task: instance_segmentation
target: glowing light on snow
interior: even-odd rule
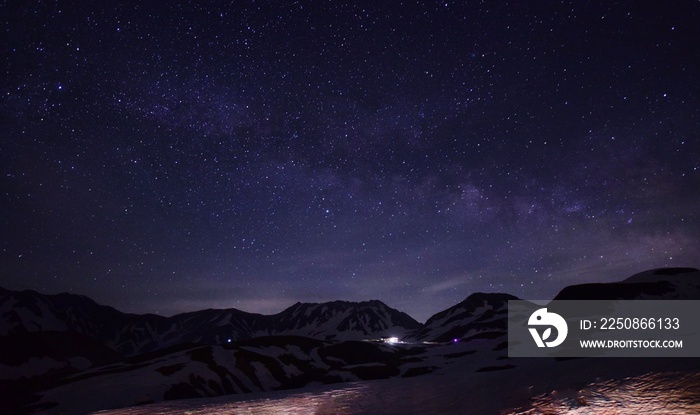
[[[399,341],[398,337],[390,337],[385,340],[386,343],[394,344],[399,342]]]

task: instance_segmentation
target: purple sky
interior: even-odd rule
[[[680,0],[670,5],[602,2],[354,2],[235,2],[191,2],[166,9],[158,1],[111,4],[23,3],[5,7],[0,61],[4,71],[0,101],[0,222],[1,226],[0,287],[81,293],[126,312],[171,314],[212,307],[274,314],[296,302],[379,299],[421,321],[477,292],[507,292],[527,299],[545,299],[572,283],[618,280],[652,267],[700,265],[700,24],[700,2]]]

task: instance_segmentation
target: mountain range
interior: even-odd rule
[[[59,332],[78,333],[92,337],[125,357],[148,352],[183,343],[196,343],[216,345],[272,335],[295,335],[330,341],[390,337],[402,337],[422,325],[406,314],[391,308],[380,301],[351,302],[337,301],[319,304],[298,303],[275,315],[261,315],[233,309],[214,310],[210,309],[180,314],[170,317],[149,314],[141,315],[123,313],[113,308],[98,304],[85,296],[70,294],[45,295],[29,290],[19,292],[0,289],[0,336],[12,336],[40,332]]]
[[[73,294],[44,295],[33,291],[13,291],[0,288],[0,410],[4,413],[86,413],[104,408],[128,406],[165,400],[295,388],[313,384],[415,376],[439,371],[456,362],[475,371],[508,370],[514,363],[506,356],[507,302],[518,298],[504,293],[477,293],[469,295],[465,300],[431,317],[423,324],[377,300],[358,302],[337,301],[319,304],[298,303],[275,315],[261,315],[233,309],[195,311],[170,317],[130,314],[97,303],[87,297]],[[564,288],[554,299],[700,299],[700,271],[693,268],[668,268],[647,271],[615,283],[580,284]],[[382,342],[387,338],[401,339],[406,343]]]

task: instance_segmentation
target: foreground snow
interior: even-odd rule
[[[29,292],[7,292],[3,303],[12,304],[14,312],[4,315],[8,327],[23,323],[23,307],[15,307],[15,297],[40,305],[61,299],[78,303],[71,310],[91,309],[99,316],[79,319],[79,327],[95,329],[102,321],[122,321],[104,333],[117,336],[140,327],[157,328],[158,336],[129,335],[142,352],[126,359],[93,337],[76,331],[21,331],[4,339],[7,350],[28,350],[0,361],[7,370],[0,377],[0,385],[11,398],[0,401],[4,413],[83,414],[114,407],[110,414],[182,413],[289,414],[440,413],[533,415],[537,414],[630,413],[700,413],[700,359],[521,359],[507,357],[507,300],[515,297],[504,294],[472,294],[462,302],[432,317],[424,326],[399,340],[395,335],[391,342],[346,340],[346,336],[386,333],[387,327],[411,326],[412,322],[378,302],[350,303],[298,304],[277,316],[254,316],[231,310],[207,310],[178,316],[179,330],[151,316],[128,316],[80,297],[43,296]],[[558,298],[700,299],[700,271],[693,269],[664,269],[645,272],[618,283],[577,285],[563,289]],[[242,320],[233,324],[235,316],[255,322],[277,321],[269,330],[287,335],[263,336]],[[220,341],[231,323],[253,337],[245,340]],[[212,342],[182,343],[183,339],[208,339]],[[51,318],[43,314],[38,322]]]
[[[381,414],[504,414],[511,415],[568,414],[602,414],[635,415],[642,413],[691,415],[700,413],[700,361],[688,359],[612,359],[598,358],[561,361],[545,359],[521,359],[515,368],[476,373],[468,362],[457,362],[448,372],[407,379],[393,379],[311,387],[303,390],[260,393],[225,397],[183,400],[115,410],[94,412],[101,415],[192,414],[206,415],[231,414],[243,415],[274,414],[296,415],[307,414],[337,414],[342,415]]]

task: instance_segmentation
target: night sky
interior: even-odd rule
[[[9,1],[1,6],[0,189],[0,287],[49,293],[74,292],[127,312],[171,314],[207,308],[237,308],[248,312],[275,313],[297,302],[379,299],[421,321],[477,292],[506,292],[528,299],[549,299],[567,284],[619,280],[652,267],[700,265],[700,1],[677,1],[347,2],[293,1],[179,2],[105,2]]]

